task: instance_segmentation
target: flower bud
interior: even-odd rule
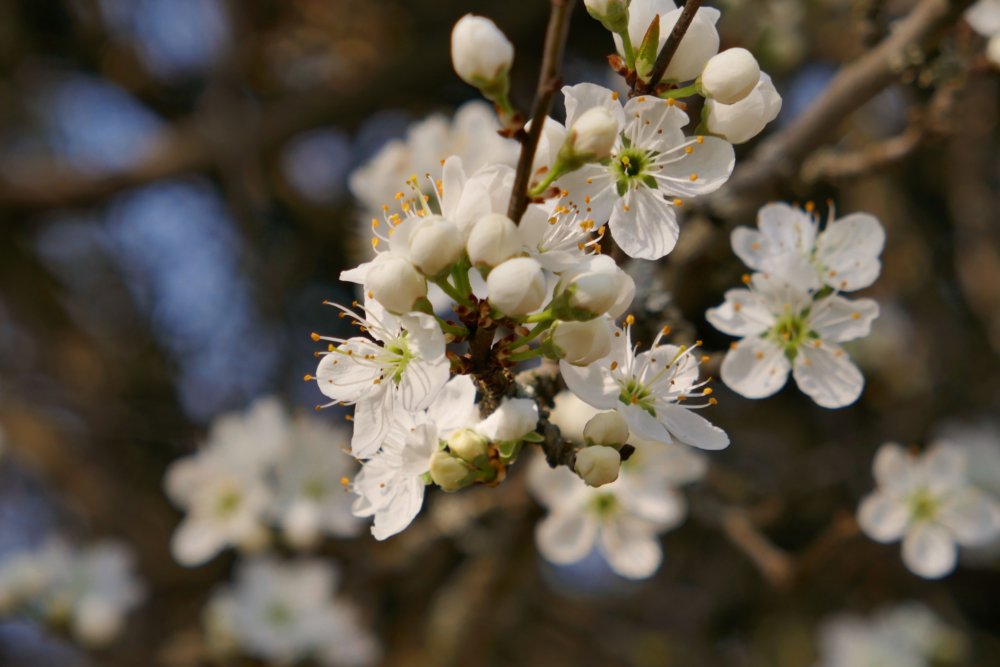
[[[715,24],[719,11],[701,7],[696,13],[694,18],[680,43],[663,76],[663,80],[679,82],[694,80],[701,74],[710,58],[718,52],[720,40]],[[661,40],[665,40],[671,33],[683,10],[677,9],[665,15],[661,20],[660,29]]]
[[[425,276],[437,276],[461,258],[464,249],[461,236],[456,226],[449,221],[439,216],[431,216],[419,221],[409,237],[409,252],[411,261]]]
[[[619,447],[627,442],[629,435],[629,431],[626,420],[616,411],[609,411],[597,414],[589,420],[584,428],[584,439],[590,445]]]
[[[727,105],[710,98],[706,100],[704,116],[709,132],[721,137],[734,144],[739,144],[750,140],[762,131],[766,125],[776,117],[781,109],[782,101],[768,75],[762,72],[759,81],[753,91],[739,102]]]
[[[512,316],[526,315],[543,307],[547,293],[545,276],[540,264],[532,258],[512,258],[495,267],[486,279],[490,303],[504,314]]]
[[[989,39],[986,51],[987,59],[996,67],[1000,67],[1000,32]]]
[[[733,104],[743,99],[753,91],[760,79],[760,68],[755,58],[748,50],[741,48],[730,48],[712,57],[706,66],[701,76],[702,88],[706,94],[723,104]]]
[[[612,308],[618,300],[623,290],[627,287],[624,273],[600,273],[595,272],[583,274],[573,279],[567,289],[570,295],[569,302],[571,307],[596,317],[602,315]]]
[[[612,344],[611,327],[607,319],[603,318],[595,318],[588,321],[557,321],[551,329],[550,340],[558,357],[573,365],[586,366],[610,354]]]
[[[412,310],[415,302],[427,294],[426,280],[406,258],[394,253],[386,252],[378,255],[370,267],[365,280],[366,286],[372,297],[388,310],[397,313],[405,313]]]
[[[479,433],[494,442],[519,441],[534,430],[537,425],[539,417],[537,405],[534,400],[517,398],[513,399],[506,398],[492,414],[481,422],[476,428]]]
[[[467,14],[456,23],[451,34],[451,52],[454,69],[465,82],[480,88],[493,87],[501,80],[505,80],[513,60],[514,51],[511,43],[492,21],[484,17]]]
[[[577,473],[589,486],[598,487],[614,482],[618,478],[621,462],[620,454],[615,448],[604,446],[591,446],[577,452],[575,469]]]
[[[619,126],[616,118],[609,110],[603,107],[597,106],[589,109],[580,116],[573,125],[568,135],[562,151],[565,159],[572,163],[592,162],[604,160],[610,156],[619,133]]]
[[[321,536],[321,509],[317,503],[309,500],[299,500],[292,505],[284,516],[282,523],[284,535],[290,545],[297,549],[307,549],[316,545]]]
[[[509,259],[521,251],[523,246],[520,234],[516,224],[503,214],[493,213],[482,217],[472,228],[466,247],[470,260],[474,266],[482,266],[493,267]]]
[[[628,4],[626,0],[584,0],[587,11],[593,18],[601,22],[608,31],[620,33],[628,29]]]
[[[443,451],[438,450],[432,455],[430,461],[430,475],[432,480],[443,490],[447,492],[453,492],[468,486],[472,480],[472,472],[463,461]]]
[[[473,462],[478,458],[487,454],[488,446],[488,441],[481,435],[470,429],[460,429],[452,433],[447,440],[448,449],[451,453],[468,462]]]

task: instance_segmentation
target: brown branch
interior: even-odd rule
[[[858,150],[843,151],[839,150],[819,150],[807,159],[801,170],[801,179],[808,183],[819,181],[843,181],[857,178],[900,162],[913,153],[921,144],[928,134],[922,125],[911,125],[899,135],[864,147]]]
[[[796,177],[800,166],[813,151],[833,136],[843,120],[882,90],[897,81],[904,70],[923,61],[940,40],[947,29],[957,21],[973,0],[922,0],[906,18],[899,21],[892,32],[877,46],[859,59],[843,67],[812,106],[799,116],[786,128],[759,146],[752,159],[742,162],[727,186],[710,200],[715,213],[731,219],[737,219],[778,195],[777,186],[780,179]]]
[[[508,215],[515,223],[519,222],[528,205],[528,188],[530,183],[531,169],[542,131],[551,106],[554,94],[561,84],[560,71],[568,34],[570,17],[576,0],[551,0],[551,11],[546,36],[542,63],[532,113],[531,127],[522,144],[508,210]]]
[[[656,60],[648,82],[637,80],[633,86],[632,95],[648,93],[653,90],[663,77],[681,42],[692,22],[701,4],[701,0],[688,0],[662,49],[659,53]]]

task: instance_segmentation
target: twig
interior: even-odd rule
[[[701,5],[701,0],[688,0],[662,49],[658,55],[648,82],[644,82],[637,79],[633,87],[632,95],[647,93],[653,90],[662,78],[675,54],[681,42]]]
[[[815,152],[805,163],[801,171],[801,179],[808,183],[819,181],[843,181],[857,178],[900,162],[915,151],[928,134],[922,125],[911,125],[898,135],[853,151],[823,150]]]
[[[560,70],[568,34],[570,16],[576,0],[551,0],[551,11],[546,36],[542,64],[532,111],[531,127],[522,144],[507,215],[516,223],[520,221],[528,204],[528,190],[534,158],[543,128],[552,103],[552,99],[561,82]]]
[[[761,573],[775,588],[784,589],[791,585],[795,577],[796,567],[793,558],[787,553],[775,545],[759,531],[743,510],[736,508],[724,509],[721,519],[721,525],[726,537],[746,555],[748,556]]]
[[[956,22],[973,0],[922,0],[905,19],[899,21],[892,32],[876,47],[857,60],[843,67],[812,106],[781,131],[759,146],[751,159],[741,163],[727,187],[711,198],[711,206],[717,214],[734,221],[777,195],[776,185],[783,178],[794,177],[807,157],[833,134],[845,118],[895,81],[905,69],[922,61],[938,42],[946,29]]]

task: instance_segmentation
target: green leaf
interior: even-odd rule
[[[645,80],[652,72],[659,50],[659,32],[660,18],[658,13],[653,19],[645,34],[641,44],[639,48],[636,60],[636,71],[639,77]]]

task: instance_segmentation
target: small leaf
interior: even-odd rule
[[[646,79],[652,72],[659,50],[659,34],[660,18],[657,14],[653,19],[645,34],[637,54],[636,61],[636,72],[641,79]]]

